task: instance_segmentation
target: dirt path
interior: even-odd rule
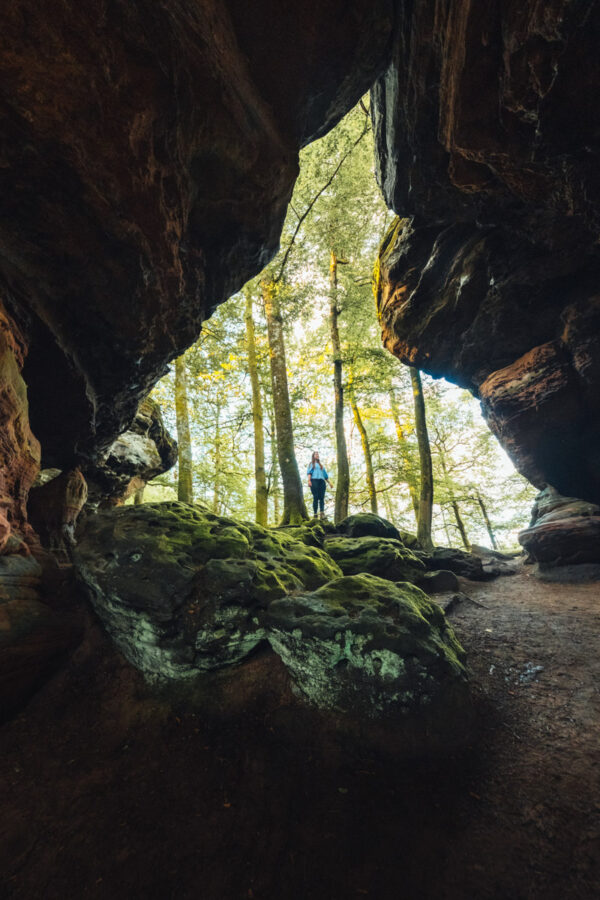
[[[255,709],[218,727],[189,712],[177,715],[146,693],[138,677],[96,637],[78,654],[71,667],[35,698],[20,717],[0,731],[2,758],[0,765],[0,896],[14,900],[52,900],[64,897],[225,900],[344,900],[348,898],[482,900],[592,900],[600,895],[600,585],[544,585],[523,574],[486,584],[464,583],[463,588],[479,605],[464,602],[452,613],[452,621],[469,654],[481,723],[480,739],[464,757],[449,758],[436,767],[405,765],[352,751],[334,762],[321,756],[299,734],[297,742],[284,738],[278,715],[264,716]],[[256,660],[256,678],[268,661]]]

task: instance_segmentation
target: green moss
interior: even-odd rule
[[[271,604],[265,619],[267,638],[289,668],[300,690],[313,704],[344,709],[363,708],[368,715],[376,715],[396,707],[403,712],[428,704],[448,687],[465,680],[464,653],[448,624],[441,609],[413,584],[396,584],[365,574],[337,579],[311,593],[284,598]]]
[[[91,591],[98,612],[128,658],[149,674],[181,677],[190,670],[205,670],[239,661],[264,638],[259,616],[269,603],[292,592],[311,590],[342,574],[340,569],[325,552],[296,538],[293,534],[217,516],[204,507],[174,502],[120,508],[92,518],[76,552],[78,569]]]
[[[345,575],[353,575],[364,572],[394,581],[414,581],[424,572],[425,567],[423,562],[400,542],[394,539],[368,536],[364,537],[345,537],[336,536],[326,539],[325,546],[326,551],[337,563]]]

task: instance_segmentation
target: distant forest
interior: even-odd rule
[[[468,392],[404,366],[382,347],[373,294],[373,274],[378,248],[394,218],[385,206],[374,177],[370,117],[363,101],[328,135],[301,152],[301,172],[288,211],[279,253],[261,274],[217,310],[205,324],[200,338],[175,364],[153,393],[179,443],[179,467],[146,486],[145,500],[169,498],[203,502],[219,514],[254,520],[264,525],[292,524],[312,513],[305,472],[313,450],[318,450],[334,484],[326,499],[326,515],[336,522],[353,512],[371,511],[418,535],[424,545],[470,546],[474,542],[507,549],[516,545],[516,532],[527,524],[535,489],[516,472],[479,415],[479,405]]]

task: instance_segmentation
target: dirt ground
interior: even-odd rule
[[[479,725],[478,737],[462,756],[416,765],[355,748],[333,756],[319,750],[319,735],[293,735],[273,700],[279,687],[274,676],[270,704],[240,704],[239,713],[226,719],[174,707],[149,694],[141,681],[93,629],[71,664],[34,697],[22,714],[0,730],[0,897],[20,899],[113,898],[228,900],[309,900],[459,898],[510,900],[583,900],[600,897],[600,584],[541,584],[524,571],[486,584],[462,583],[473,602],[459,603],[450,617],[469,654]],[[259,659],[252,666],[258,684],[271,662]]]

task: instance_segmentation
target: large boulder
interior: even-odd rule
[[[75,552],[75,565],[95,609],[110,635],[129,661],[150,680],[186,693],[192,703],[205,696],[215,675],[231,680],[227,671],[233,665],[251,666],[255,650],[274,651],[283,661],[287,693],[291,685],[305,710],[313,709],[343,717],[350,728],[361,727],[365,720],[391,724],[400,733],[401,750],[418,749],[448,746],[451,731],[462,736],[468,700],[464,654],[440,608],[410,583],[396,583],[367,574],[345,577],[329,554],[282,531],[218,517],[202,507],[173,502],[116,508],[91,517]]]
[[[326,539],[324,546],[326,551],[337,563],[345,575],[354,575],[366,573],[393,581],[405,581],[414,582],[425,571],[425,564],[399,541],[388,537],[375,537],[371,536],[353,537],[331,536]]]
[[[156,401],[148,397],[139,406],[135,417],[128,430],[121,434],[100,459],[86,466],[85,473],[89,491],[88,502],[92,507],[100,504],[117,505],[125,500],[149,481],[173,467],[177,460],[177,444],[168,431],[164,423],[160,407]]]
[[[280,531],[220,517],[199,506],[170,502],[118,508],[89,517],[73,557],[79,574],[90,593],[94,608],[126,658],[149,677],[183,678],[241,661],[266,638],[261,615],[270,602],[291,592],[316,588],[342,573],[330,556]]]
[[[600,89],[596,39],[600,29],[600,6],[560,0],[548,4],[491,2],[480,4],[459,0],[443,5],[427,0],[418,4],[400,4],[398,37],[388,69],[372,93],[379,178],[387,203],[400,215],[382,244],[377,271],[377,301],[385,345],[404,362],[466,387],[479,397],[488,423],[521,472],[538,487],[550,482],[562,492],[600,503],[600,252],[598,243],[600,192],[596,98]]]
[[[485,580],[491,576],[484,571],[482,560],[478,557],[465,551],[455,548],[434,547],[433,552],[425,557],[426,566],[429,571],[446,570],[471,580]]]
[[[430,705],[446,700],[455,708],[456,700],[466,698],[465,654],[447,623],[441,608],[416,587],[406,584],[397,585],[370,575],[363,574],[336,579],[313,592],[285,597],[270,604],[265,620],[269,631],[269,641],[289,669],[296,685],[309,702],[321,708],[374,717],[406,714],[424,710]]]
[[[372,513],[360,513],[351,515],[344,519],[336,525],[335,530],[337,533],[351,537],[359,537],[372,536],[386,538],[400,539],[400,532],[393,524],[379,516]]]
[[[600,506],[571,497],[563,497],[551,486],[547,486],[536,498],[529,527],[519,533],[519,541],[533,561],[541,565],[541,572],[549,568],[589,564],[600,565]]]

